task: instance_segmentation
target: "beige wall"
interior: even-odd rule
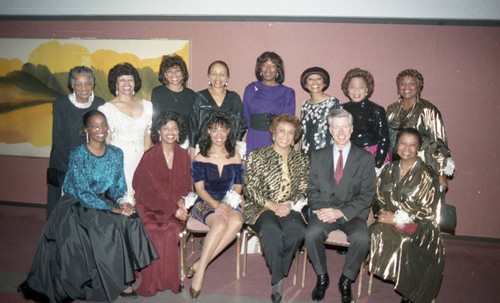
[[[295,88],[297,96],[297,114],[307,95],[300,87],[299,76],[305,68],[317,65],[326,68],[331,74],[331,86],[327,92],[337,97],[343,102],[347,100],[340,90],[340,81],[347,70],[356,66],[370,70],[375,77],[376,85],[372,100],[386,107],[396,100],[395,76],[404,68],[417,68],[425,77],[425,86],[422,96],[436,105],[442,111],[453,157],[457,165],[455,177],[451,182],[447,200],[458,207],[459,223],[456,234],[463,235],[500,238],[500,227],[498,199],[500,195],[500,166],[498,162],[500,106],[496,99],[500,84],[497,72],[500,68],[500,27],[477,27],[373,24],[244,22],[136,21],[0,21],[0,37],[66,38],[73,37],[124,38],[175,38],[192,40],[191,88],[199,90],[207,87],[206,68],[211,61],[221,59],[227,62],[231,70],[230,89],[242,94],[246,84],[254,80],[254,66],[256,57],[265,50],[274,50],[285,60],[286,79],[284,84]],[[48,160],[12,157],[0,157],[0,200],[39,203],[46,203],[46,193],[44,178]]]

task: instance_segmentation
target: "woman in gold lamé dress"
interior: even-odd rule
[[[378,183],[373,207],[377,222],[370,226],[371,240],[371,246],[369,270],[382,279],[391,281],[395,283],[395,290],[402,295],[402,302],[428,303],[437,296],[442,280],[444,268],[444,246],[440,235],[438,223],[438,215],[440,207],[439,180],[433,171],[416,155],[422,143],[422,139],[418,131],[411,128],[400,130],[397,139],[397,153],[401,159],[385,166],[381,173]]]
[[[400,130],[411,127],[417,129],[420,133],[423,140],[419,154],[420,158],[438,174],[442,191],[446,191],[448,187],[447,176],[453,175],[454,168],[454,164],[450,157],[450,153],[443,121],[440,111],[430,102],[419,97],[424,87],[424,80],[422,74],[416,70],[412,69],[406,69],[399,73],[396,80],[400,101],[394,103],[388,106],[387,111],[387,118],[391,143],[391,149],[394,148],[396,136]]]

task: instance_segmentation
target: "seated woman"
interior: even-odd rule
[[[438,223],[438,210],[440,205],[439,182],[438,177],[433,170],[422,161],[417,155],[422,143],[421,134],[416,130],[409,127],[400,131],[396,140],[396,150],[401,160],[386,165],[382,171],[377,187],[373,208],[377,221],[370,227],[371,237],[371,246],[369,270],[384,280],[389,280],[395,283],[395,290],[403,296],[402,302],[428,303],[437,296],[442,280],[444,268],[444,246],[440,235]]]
[[[284,279],[288,274],[294,254],[305,237],[305,224],[299,211],[291,211],[292,205],[305,198],[308,186],[310,166],[307,155],[293,149],[294,144],[298,141],[301,135],[300,120],[289,114],[282,114],[274,119],[270,126],[270,131],[274,144],[259,148],[250,153],[245,165],[243,188],[246,199],[244,213],[245,223],[249,225],[259,236],[267,264],[271,273],[272,294],[271,298],[273,302],[281,302]]]
[[[220,111],[213,111],[205,120],[205,126],[199,141],[200,152],[192,163],[192,174],[194,186],[199,198],[195,203],[191,212],[192,217],[208,225],[211,229],[206,236],[200,259],[188,267],[187,278],[193,278],[189,292],[194,300],[198,297],[201,290],[206,269],[209,263],[234,240],[243,223],[241,210],[235,209],[224,201],[230,202],[228,198],[235,192],[236,197],[241,194],[243,174],[243,167],[241,158],[235,151],[236,139],[227,113]]]
[[[190,166],[190,158],[188,152],[178,145],[186,140],[187,130],[185,123],[179,114],[174,111],[163,111],[156,117],[152,131],[153,141],[158,142],[144,154],[134,174],[133,183],[135,190],[136,207],[140,212],[145,228],[160,257],[149,266],[141,271],[142,282],[136,291],[139,296],[154,296],[156,292],[168,289],[178,294],[180,284],[178,247],[179,239],[179,234],[183,231],[188,214],[183,199],[192,189]]]
[[[158,256],[143,227],[142,222],[135,209],[128,203],[119,204],[127,189],[123,168],[123,153],[119,148],[105,144],[108,128],[105,116],[97,110],[91,110],[83,116],[84,131],[87,137],[87,144],[78,146],[70,153],[68,169],[63,186],[65,194],[57,204],[45,226],[40,239],[38,249],[26,281],[19,288],[25,298],[41,302],[66,302],[76,300],[113,302],[119,295],[125,297],[138,297],[130,286],[135,280],[135,271],[146,267]]]

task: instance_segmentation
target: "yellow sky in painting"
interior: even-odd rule
[[[19,70],[22,68],[23,62],[20,60],[16,58],[11,59],[1,58],[0,56],[0,77],[4,76],[10,72],[17,70]]]
[[[152,68],[157,73],[161,62],[161,56],[154,58],[147,58],[143,59],[131,53],[119,53],[113,50],[105,49],[99,49],[92,53],[87,48],[76,43],[65,43],[63,44],[56,40],[52,40],[42,44],[37,47],[30,53],[29,62],[36,64],[41,64],[47,66],[52,73],[62,72],[66,72],[75,66],[80,65],[91,66],[107,73],[113,66],[119,63],[128,62],[137,68],[142,68],[148,66]],[[175,52],[186,60],[189,65],[189,43],[186,43],[182,49]],[[58,54],[56,57],[52,54]]]

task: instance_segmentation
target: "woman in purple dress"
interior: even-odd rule
[[[248,130],[246,139],[247,145],[247,155],[254,149],[272,144],[271,136],[269,132],[269,127],[274,117],[286,113],[295,116],[295,93],[293,89],[283,85],[285,77],[283,61],[279,55],[273,52],[266,51],[257,58],[255,70],[255,74],[258,80],[249,84],[245,89],[243,101],[243,106],[244,116],[247,122]]]

